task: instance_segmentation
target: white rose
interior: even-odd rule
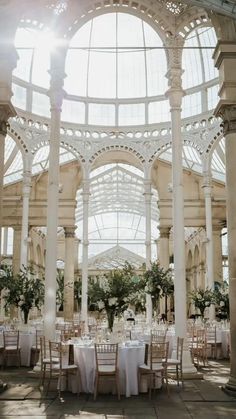
[[[210,306],[210,302],[208,301],[206,301],[205,304],[206,306]]]
[[[222,308],[225,304],[224,301],[220,301],[220,305]]]
[[[97,303],[99,310],[102,310],[105,306],[103,301],[101,300],[100,299]]]
[[[113,298],[109,298],[108,301],[109,306],[115,305],[117,301],[117,297],[111,297]]]

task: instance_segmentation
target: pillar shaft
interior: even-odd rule
[[[51,84],[49,93],[51,105],[51,118],[50,141],[49,159],[48,182],[47,209],[47,228],[46,251],[45,280],[45,294],[44,317],[44,332],[47,339],[51,340],[55,339],[56,310],[56,286],[57,264],[57,240],[59,187],[59,163],[60,141],[60,124],[62,103],[64,95],[63,86],[63,82],[65,75],[61,67],[55,67],[50,71],[51,77]]]
[[[145,233],[146,235],[145,239],[146,255],[146,268],[148,271],[151,267],[151,199],[152,195],[151,190],[151,181],[147,179],[144,182],[144,191],[145,207],[145,211],[146,219],[145,217],[146,227]],[[146,319],[147,323],[151,328],[152,322],[152,300],[150,294],[146,294]]]
[[[2,217],[3,211],[3,189],[4,169],[4,160],[5,140],[5,135],[4,131],[0,131],[0,262],[1,264],[2,250],[2,227],[3,221]]]
[[[89,244],[88,237],[88,221],[89,201],[89,197],[90,193],[89,190],[90,184],[87,178],[83,183],[83,194],[82,192],[83,200],[83,232],[82,255],[82,304],[81,311],[82,319],[85,323],[85,328],[89,327],[88,326],[88,248]]]
[[[169,228],[161,227],[159,229],[160,233],[159,244],[159,260],[160,266],[166,270],[169,268]],[[160,299],[160,313],[165,313],[167,316],[167,318],[170,317],[170,298],[164,297]]]
[[[220,116],[223,121],[223,125],[225,140],[226,174],[226,188],[228,247],[229,275],[229,289],[230,311],[230,332],[231,345],[230,368],[230,377],[228,382],[225,387],[227,391],[231,391],[236,395],[236,303],[236,232],[236,196],[235,192],[236,178],[235,162],[236,160],[236,74],[235,70],[236,60],[236,44],[235,27],[232,31],[232,21],[228,21],[227,31],[225,26],[221,26],[222,34],[225,38],[226,42],[222,39],[217,45],[214,53],[215,65],[219,70],[220,89],[219,92],[220,100],[214,112],[216,116]]]
[[[222,227],[217,225],[218,226],[213,226],[213,249],[214,269],[214,280],[218,282],[222,282],[223,281],[223,277],[222,258],[222,250],[221,233]]]
[[[20,269],[20,262],[21,244],[21,228],[20,226],[16,226],[14,227],[13,244],[13,258],[12,263],[13,275],[15,276],[19,273]]]
[[[181,81],[182,71],[181,67],[172,67],[167,74],[169,81],[170,88],[166,94],[169,98],[170,103],[171,119],[172,143],[172,163],[173,203],[173,237],[174,259],[174,272],[175,294],[175,322],[176,334],[181,337],[186,337],[187,329],[186,290],[185,267],[185,245],[184,222],[184,205],[183,182],[182,151],[181,120],[181,108],[182,98],[184,94]]]
[[[23,175],[22,196],[22,229],[21,233],[20,260],[20,267],[27,267],[28,261],[28,241],[29,219],[29,203],[31,187],[31,171],[29,170],[30,171],[25,171]]]
[[[64,311],[64,319],[67,321],[72,321],[74,312],[74,256],[75,227],[65,227],[65,256],[64,279],[64,305],[63,303]]]
[[[168,269],[169,267],[169,228],[165,228],[161,227],[159,229],[160,233],[159,244],[159,258],[160,266],[165,269]]]
[[[181,78],[183,71],[181,67],[181,53],[182,39],[170,39],[167,45],[174,48],[170,53],[169,69],[167,74],[169,89],[166,93],[170,103],[171,119],[172,145],[172,173],[173,195],[172,203],[173,207],[173,239],[174,261],[174,281],[175,321],[175,335],[184,338],[183,363],[183,374],[195,373],[195,369],[192,363],[187,338],[187,303],[186,288],[185,265],[185,242],[184,219],[184,201],[183,178],[182,155],[183,148],[182,144],[181,127],[181,110],[182,98],[184,95]],[[177,45],[179,49],[176,50]]]

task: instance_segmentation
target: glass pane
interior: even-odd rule
[[[216,106],[219,100],[218,92],[219,90],[219,85],[215,85],[217,86],[213,86],[207,89],[208,101],[208,109],[214,109]]]
[[[99,125],[115,125],[115,107],[114,105],[96,104],[89,104],[89,112],[88,119],[90,124]]]
[[[148,122],[152,124],[153,123],[157,123],[161,122],[170,121],[171,117],[170,115],[170,111],[169,100],[164,100],[166,101],[154,102],[149,103],[148,112]]]
[[[67,76],[64,82],[64,86],[67,93],[80,96],[87,96],[87,81],[88,59],[88,51],[82,50],[68,50],[65,68],[65,72]]]
[[[120,105],[119,108],[119,125],[135,125],[144,124],[145,122],[145,108],[144,104],[133,104],[131,105]]]
[[[89,68],[88,96],[92,97],[105,98],[116,98],[116,56],[114,52],[115,51],[108,53],[100,51],[91,51],[90,55]]]
[[[15,84],[12,84],[12,88],[13,94],[12,101],[13,105],[20,108],[24,110],[26,110],[26,89],[22,87]]]
[[[36,114],[48,117],[50,117],[50,104],[49,97],[46,96],[46,95],[35,92],[33,92],[33,97],[32,112]]]
[[[13,72],[13,76],[15,76],[25,81],[29,82],[30,80],[30,72],[31,66],[32,54],[33,50],[17,50],[17,52],[19,56],[19,58],[17,62],[17,66],[14,70]]]
[[[146,86],[145,63],[145,58],[144,51],[132,52],[127,52],[119,52],[118,57],[118,97],[123,98],[141,97],[146,96]]]
[[[218,76],[218,72],[214,65],[214,61],[212,57],[212,56],[214,49],[206,49],[202,48],[201,52],[202,52],[203,59],[204,65],[205,81],[207,81],[213,79]],[[208,47],[210,46],[215,47],[217,41],[214,29],[212,28],[199,28],[198,31],[200,44],[202,47]]]
[[[50,70],[50,51],[42,45],[34,51],[33,67],[32,78],[32,83],[38,85],[42,87],[49,88],[50,80],[50,75],[48,71]]]
[[[182,109],[182,117],[184,118],[189,116],[194,115],[201,113],[201,92],[198,92],[193,94],[184,96],[183,98]]]
[[[199,46],[197,40],[196,31],[192,31],[186,40],[184,46],[187,48],[183,50],[183,69],[185,70],[182,77],[183,83],[183,88],[189,88],[196,85],[203,83],[202,67],[199,49],[193,49]]]
[[[79,123],[84,124],[85,122],[85,104],[81,102],[78,102],[70,100],[65,100],[64,98],[62,106],[62,112],[61,119],[64,121],[68,121],[74,123]]]

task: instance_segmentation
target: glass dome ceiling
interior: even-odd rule
[[[167,67],[166,55],[160,38],[153,28],[144,21],[137,17],[127,13],[107,13],[92,19],[79,28],[71,40],[67,52],[65,70],[66,74],[65,85],[67,96],[63,103],[62,120],[74,123],[105,126],[121,126],[154,124],[170,120],[169,106],[165,96],[168,86],[166,77]],[[49,86],[49,68],[50,50],[56,47],[56,42],[50,30],[19,27],[16,34],[15,43],[19,56],[17,67],[14,72],[13,99],[15,106],[39,115],[50,117],[50,107],[47,93]],[[183,86],[186,92],[183,102],[183,118],[214,108],[217,100],[217,75],[212,58],[212,52],[216,42],[214,28],[204,27],[193,30],[186,39],[183,54]]]

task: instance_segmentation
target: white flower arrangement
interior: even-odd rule
[[[113,297],[108,299],[108,304],[109,306],[113,306],[116,305],[117,301],[118,301],[117,297]]]
[[[105,306],[104,302],[101,300],[100,299],[97,303],[99,310],[102,310]]]

